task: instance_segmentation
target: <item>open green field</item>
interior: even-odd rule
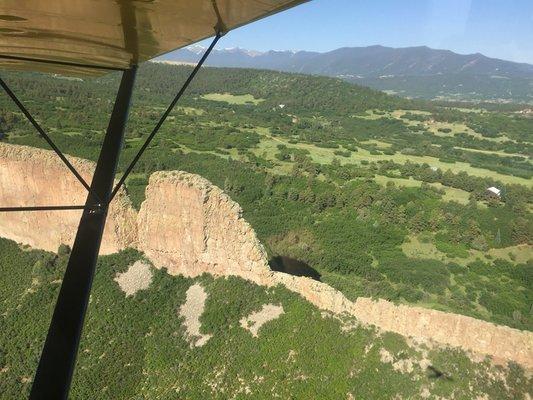
[[[463,204],[468,204],[470,194],[463,190],[445,186],[439,183],[431,183],[430,185],[438,189],[441,189],[445,191],[445,193],[442,198],[443,200],[448,201],[454,201]],[[419,180],[412,179],[398,178],[376,175],[374,179],[377,182],[385,186],[389,181],[401,187],[420,187],[423,182]]]
[[[210,93],[202,96],[203,99],[220,102],[224,102],[230,104],[240,105],[251,104],[255,105],[259,104],[265,100],[263,99],[256,99],[253,95],[249,94],[241,95],[234,95],[230,93]]]
[[[452,162],[454,163],[443,162],[435,157],[425,156],[416,156],[397,153],[390,155],[382,154],[376,155],[365,149],[358,148],[357,152],[351,152],[348,157],[338,157],[335,153],[335,149],[323,148],[318,147],[312,144],[304,143],[291,144],[287,138],[273,137],[268,135],[265,127],[256,131],[262,134],[263,138],[258,146],[251,150],[257,155],[265,154],[268,159],[273,160],[278,150],[276,145],[281,144],[291,148],[309,151],[309,155],[313,161],[322,164],[330,164],[334,159],[338,159],[341,164],[354,163],[360,164],[363,161],[375,162],[382,161],[391,161],[402,164],[409,162],[421,164],[427,164],[432,167],[438,168],[444,171],[449,170],[455,173],[466,172],[467,174],[479,177],[489,177],[507,184],[521,184],[529,187],[533,187],[533,179],[526,179],[510,175],[507,175],[481,168],[471,166],[470,164],[462,162]],[[384,148],[390,147],[382,142],[377,142],[372,142]]]
[[[533,247],[526,245],[511,246],[504,248],[494,248],[484,252],[474,249],[470,249],[464,257],[450,257],[445,253],[438,250],[433,241],[422,240],[418,236],[408,237],[408,241],[402,244],[402,250],[408,257],[432,259],[436,259],[448,262],[455,262],[465,266],[475,261],[479,261],[488,262],[492,259],[501,259],[510,262],[525,263],[530,262],[533,254]]]
[[[493,151],[489,150],[473,149],[469,148],[457,147],[459,149],[468,151],[475,152],[492,155],[495,155],[503,157],[519,157],[525,158],[527,157],[522,154],[512,153],[511,154],[503,152],[504,151]],[[528,160],[528,162],[531,163],[531,159]]]

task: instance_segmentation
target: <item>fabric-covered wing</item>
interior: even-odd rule
[[[307,1],[305,0],[15,0],[1,0],[0,5],[0,67],[56,73],[70,75],[100,75],[114,69],[126,69],[133,65],[214,35],[216,26],[226,31]]]

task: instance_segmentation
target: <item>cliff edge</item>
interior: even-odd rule
[[[194,277],[207,272],[216,276],[236,275],[259,284],[263,283],[271,273],[268,266],[266,253],[256,236],[251,226],[241,217],[242,211],[240,207],[218,188],[200,176],[180,171],[158,172],[151,175],[146,191],[146,198],[141,207],[138,219],[139,250],[143,251],[156,267],[166,267],[169,273]]]
[[[364,324],[370,325],[430,344],[458,347],[480,355],[489,355],[499,364],[512,360],[529,369],[533,369],[533,333],[497,325],[465,316],[418,307],[399,305],[383,300],[374,301],[368,298],[359,298],[354,302],[347,299],[343,294],[324,283],[305,277],[298,277],[270,270],[265,252],[251,227],[242,217],[242,209],[217,187],[202,177],[184,172],[156,172],[151,176],[146,192],[146,199],[142,205],[138,222],[139,247],[158,268],[166,267],[169,273],[194,277],[206,273],[218,276],[235,275],[261,285],[272,286],[280,284],[297,293],[320,309],[329,311],[337,315],[346,313],[355,317]]]
[[[4,207],[31,206],[82,205],[86,202],[87,192],[77,179],[52,151],[23,146],[0,143],[0,205]],[[82,212],[77,210],[49,211],[0,213],[0,236],[41,249],[56,252],[60,244],[72,245]],[[111,204],[100,252],[102,254],[111,254],[125,248],[134,246],[136,242],[136,214],[125,191],[121,189]],[[68,159],[87,182],[91,181],[95,165],[89,161],[67,156]]]
[[[348,314],[357,318],[361,323],[370,325],[427,343],[461,348],[479,355],[489,355],[497,362],[515,361],[528,369],[533,370],[533,333],[497,325],[465,316],[412,306],[398,305],[382,300],[376,301],[366,298],[358,298],[354,303],[327,284],[304,277],[297,277],[270,270],[265,251],[252,228],[242,217],[242,209],[217,187],[200,176],[180,171],[152,173],[146,191],[146,197],[137,216],[125,192],[121,190],[112,204],[101,250],[102,254],[113,253],[130,246],[142,250],[157,268],[166,268],[169,273],[194,277],[206,273],[218,276],[235,275],[260,285],[271,286],[281,284],[300,295],[319,308],[338,315]],[[84,204],[86,191],[51,151],[0,143],[0,204],[4,206]],[[60,243],[72,244],[80,215],[79,211],[32,213],[0,213],[0,237],[4,237],[49,251],[56,251]],[[91,179],[94,163],[74,158],[68,158],[86,179]]]

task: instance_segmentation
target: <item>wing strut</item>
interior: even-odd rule
[[[136,71],[136,66],[123,72],[120,85],[93,178],[85,206],[56,206],[14,207],[0,208],[0,211],[32,211],[78,209],[84,209],[72,250],[34,380],[30,395],[30,400],[67,399],[74,369],[99,250],[102,238],[109,205],[144,152],[193,79],[220,38],[222,33],[217,32],[215,38],[164,113],[114,189],[113,184],[120,153],[123,144],[124,134]],[[46,140],[47,136],[27,111],[24,113]],[[54,146],[57,154],[63,159],[62,153]],[[24,111],[22,104],[16,100],[17,105]],[[95,204],[94,198],[104,200]]]
[[[29,121],[50,146],[57,155],[83,186],[93,195],[96,201],[100,202],[99,198],[100,199],[74,167],[68,160],[48,135],[33,117],[30,113],[5,82],[0,78],[0,85]]]
[[[0,212],[18,212],[27,211],[25,212],[32,211],[53,211],[72,210],[76,210],[95,209],[94,205],[89,207],[85,205],[61,205],[57,206],[31,206],[9,207],[0,207]]]
[[[87,208],[83,212],[62,284],[30,394],[30,399],[66,399],[69,391],[89,297],[108,209],[110,196],[121,149],[136,72],[136,66],[123,72],[121,81],[90,189],[100,198],[107,200],[95,210],[90,193],[86,203]]]

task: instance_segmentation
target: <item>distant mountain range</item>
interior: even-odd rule
[[[533,65],[490,58],[478,53],[466,55],[458,54],[448,50],[438,50],[425,47],[392,48],[377,45],[366,47],[341,48],[325,53],[302,51],[278,51],[258,52],[238,48],[214,50],[205,64],[212,66],[267,69],[308,74],[313,74],[337,77],[350,81],[407,97],[413,97],[481,101],[508,101],[533,102]],[[204,48],[200,46],[191,46],[164,55],[159,59],[166,61],[192,63],[196,62]]]

